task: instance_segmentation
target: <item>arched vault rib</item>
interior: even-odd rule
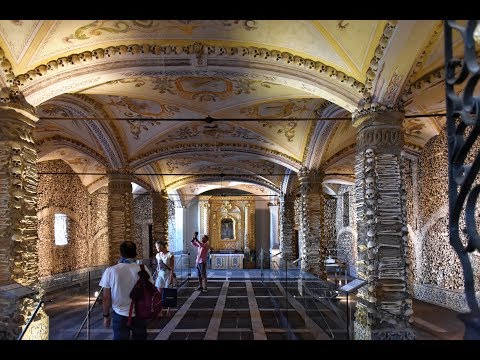
[[[84,124],[89,129],[108,157],[109,167],[119,168],[124,166],[124,160],[126,157],[126,147],[122,139],[112,121],[107,115],[103,109],[102,105],[90,97],[82,94],[64,94],[43,105],[44,106],[53,105],[67,109],[74,119],[81,121],[83,117],[103,117],[109,123],[105,124],[99,121],[85,121]],[[47,120],[51,119],[47,112],[44,117]],[[42,113],[42,105],[40,110]]]
[[[81,153],[87,156],[92,158],[100,163],[106,167],[108,166],[108,162],[106,158],[99,154],[94,150],[82,143],[78,141],[71,139],[66,138],[59,135],[55,135],[55,136],[48,138],[43,139],[37,142],[36,143],[37,153],[39,159],[45,156],[61,147],[72,148]]]
[[[185,156],[194,153],[198,154],[203,153],[207,155],[215,156],[217,148],[221,148],[222,153],[230,153],[234,154],[239,153],[251,155],[255,156],[256,158],[268,160],[283,166],[286,168],[296,171],[302,166],[301,162],[278,151],[255,145],[251,145],[245,149],[244,144],[238,143],[227,144],[221,143],[213,144],[199,143],[195,144],[182,144],[154,150],[136,157],[130,160],[130,167],[133,169],[139,169],[153,162],[174,156]]]
[[[305,164],[308,169],[319,169],[321,165],[325,160],[323,156],[328,145],[328,141],[325,139],[330,139],[339,124],[337,121],[333,121],[323,122],[319,121],[313,133],[308,154],[307,153]],[[321,117],[327,117],[332,118],[339,117],[345,117],[349,115],[345,109],[341,108],[334,104],[331,104],[322,112]]]
[[[268,181],[260,177],[252,175],[242,176],[230,175],[222,176],[222,180],[227,181],[240,181],[248,183],[262,186],[266,187],[271,190],[278,194],[281,192],[280,188]],[[174,182],[168,185],[166,189],[168,191],[177,189],[189,184],[196,183],[206,183],[214,181],[219,181],[220,177],[219,175],[214,176],[210,175],[206,176],[198,175],[188,176]]]
[[[208,68],[192,66],[190,54],[187,59],[180,56],[172,57],[159,56],[152,54],[137,54],[135,60],[129,54],[114,56],[115,62],[111,58],[99,59],[94,61],[78,63],[44,74],[41,79],[35,78],[28,81],[22,81],[20,89],[29,103],[36,106],[60,94],[78,92],[111,81],[129,77],[147,76],[152,77],[181,75],[186,76],[204,76],[219,75],[243,78],[247,76],[253,79],[260,80],[291,87],[328,100],[351,111],[355,110],[359,101],[362,97],[363,85],[358,87],[359,82],[352,78],[347,82],[333,68],[322,65],[316,66],[311,60],[308,66],[304,66],[304,62],[262,60],[253,57],[248,59],[234,57],[216,58],[208,58]]]

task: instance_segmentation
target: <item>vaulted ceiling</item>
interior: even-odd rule
[[[293,185],[291,180],[302,166],[319,169],[325,173],[327,182],[352,182],[356,132],[349,119],[367,97],[381,103],[404,102],[407,114],[444,113],[444,94],[441,78],[435,76],[443,67],[442,21],[422,20],[389,21],[380,20],[0,20],[1,99],[8,104],[8,96],[20,91],[26,102],[34,107],[39,119],[34,133],[40,161],[61,159],[67,162],[92,192],[105,183],[106,169],[130,169],[141,186],[157,191],[165,190],[183,205],[199,193],[218,188],[234,188],[258,195],[278,194]],[[410,151],[419,151],[431,137],[439,133],[444,123],[443,117],[434,116],[427,118],[409,118],[405,121],[406,141]]]

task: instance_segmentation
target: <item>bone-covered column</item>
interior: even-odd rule
[[[322,188],[322,178],[318,171],[301,168],[298,175],[300,183],[301,202],[300,225],[300,231],[302,232],[301,241],[302,270],[316,274],[326,281],[326,269],[324,261],[326,257],[326,249],[327,239],[322,238],[323,215],[324,203]]]
[[[108,214],[109,254],[109,263],[113,264],[119,260],[119,246],[124,241],[135,241],[132,237],[133,221],[133,198],[131,180],[131,176],[128,170],[122,169],[109,169],[107,172],[109,178],[108,189],[108,201],[107,210]]]
[[[282,252],[282,258],[288,261],[293,261],[298,253],[296,246],[294,242],[295,238],[294,233],[295,220],[294,199],[294,195],[288,194],[290,195],[282,195],[280,198],[279,223],[280,225],[280,248]]]
[[[43,296],[44,290],[39,286],[38,267],[37,203],[37,189],[38,177],[36,164],[37,156],[32,135],[36,118],[30,112],[10,107],[2,107],[0,111],[0,340],[16,340],[31,316],[35,308]],[[40,310],[24,335],[24,339],[48,340],[48,317],[44,311]],[[15,289],[22,290],[29,288],[33,290],[32,294],[25,296],[20,293],[16,296]]]
[[[359,289],[354,324],[354,339],[414,339],[414,334],[409,325],[409,317],[412,313],[410,296],[407,292],[406,275],[407,244],[406,199],[403,179],[401,154],[404,141],[402,129],[403,113],[393,108],[382,107],[363,110],[355,114],[353,123],[357,130],[357,143],[355,167],[355,200],[358,236],[358,249],[357,274],[359,278],[366,280],[367,284]]]
[[[168,243],[168,200],[168,196],[164,190],[160,191],[162,192],[152,194],[152,206],[153,228],[153,237],[154,241],[163,241]]]

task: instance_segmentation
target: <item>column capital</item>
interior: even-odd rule
[[[35,126],[35,122],[39,119],[37,117],[33,116],[27,112],[7,106],[0,106],[0,120],[2,124],[0,127],[0,140],[22,140],[28,143],[34,144],[32,132]]]
[[[106,170],[106,174],[109,180],[109,182],[114,181],[121,181],[132,182],[133,173],[131,169],[127,168],[107,168]]]
[[[361,105],[359,110],[352,113],[352,124],[354,127],[361,128],[370,125],[388,125],[399,121],[403,121],[404,117],[404,111],[401,104],[381,104],[368,100],[362,105]]]
[[[156,194],[156,195],[161,197],[164,198],[168,198],[168,194],[166,190],[164,189],[161,190],[157,192],[152,193],[155,194]]]
[[[13,110],[19,113],[35,122],[39,119],[34,106],[33,106],[26,101],[24,96],[18,88],[18,86],[13,86],[9,87],[4,87],[0,89],[0,112],[5,109],[6,110]]]

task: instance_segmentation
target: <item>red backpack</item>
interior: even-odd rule
[[[142,319],[153,319],[162,311],[162,301],[160,293],[153,283],[149,281],[150,277],[143,264],[140,265],[141,270],[138,272],[139,278],[130,293],[130,297],[132,300],[130,307],[127,325],[131,327],[132,321],[132,316],[133,308],[135,308],[135,316]]]

